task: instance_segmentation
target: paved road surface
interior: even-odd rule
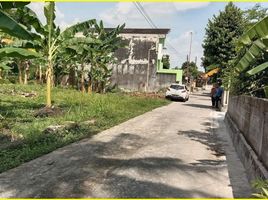
[[[211,110],[209,98],[206,94],[200,93],[191,96],[189,102],[174,102],[166,106],[159,108],[121,124],[92,137],[62,148],[4,173],[0,174],[0,197],[111,197],[115,198],[132,197],[210,197],[249,197],[250,189],[244,173],[244,169],[236,155],[222,122],[224,114]]]

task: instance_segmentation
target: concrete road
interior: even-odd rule
[[[224,113],[211,110],[209,97],[203,93],[191,95],[189,102],[173,102],[167,106],[159,108],[121,124],[92,137],[62,148],[4,173],[0,174],[0,197],[87,197],[91,198],[106,197],[120,198],[147,197],[178,197],[207,197],[229,198],[236,197],[249,197],[251,192],[242,166],[232,146],[223,122]]]

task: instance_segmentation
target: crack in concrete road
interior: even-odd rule
[[[223,114],[211,110],[209,97],[204,93],[199,93],[191,96],[189,102],[173,102],[167,106],[161,107],[130,120],[87,139],[69,145],[6,172],[0,174],[0,197],[87,197],[92,198],[105,197],[120,198],[149,197],[154,198],[177,197],[212,197],[216,198],[249,197],[251,191],[242,165],[237,157],[223,123]]]

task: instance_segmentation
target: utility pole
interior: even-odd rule
[[[192,36],[193,32],[191,30],[190,35],[190,43],[189,56],[189,64],[191,59],[191,55],[192,41]]]
[[[188,57],[187,61],[188,59],[187,72],[187,79],[188,77],[187,82],[188,87],[189,85],[189,80],[190,82],[190,92],[191,90],[191,78],[189,72],[190,65],[191,55],[192,41],[192,36],[193,32],[191,30],[190,35],[190,43],[189,56],[186,57]]]

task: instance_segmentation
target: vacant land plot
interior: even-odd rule
[[[69,89],[53,88],[53,102],[54,108],[51,110],[44,109],[45,105],[45,87],[34,85],[25,86],[21,85],[0,85],[0,172],[1,172],[42,155],[52,151],[57,148],[97,133],[102,130],[106,129],[150,110],[168,103],[166,100],[141,97],[135,97],[116,93],[112,94],[97,94],[87,95],[75,90]]]

